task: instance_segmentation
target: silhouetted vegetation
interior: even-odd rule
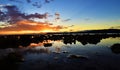
[[[92,34],[92,35],[88,33],[88,34],[81,35],[80,33],[80,35],[76,34],[68,34],[70,35],[66,34],[52,34],[38,35],[10,35],[0,36],[0,46],[1,44],[0,48],[18,48],[18,46],[23,46],[25,47],[30,45],[30,43],[36,43],[43,42],[45,40],[54,40],[52,41],[59,40],[63,40],[63,43],[66,44],[76,44],[76,41],[80,42],[84,45],[89,44],[96,44],[98,43],[103,39],[111,37],[119,37],[120,35],[118,34],[109,34],[111,35],[107,34],[99,34],[101,35],[96,34]],[[46,44],[43,46],[52,46],[52,44]]]

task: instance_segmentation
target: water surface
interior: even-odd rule
[[[35,41],[31,40],[27,45],[21,45],[19,41],[19,47],[11,49],[17,51],[17,53],[21,53],[22,57],[24,60],[23,62],[19,63],[15,69],[22,70],[38,70],[42,69],[47,70],[67,70],[65,69],[73,70],[77,69],[86,70],[90,69],[97,70],[120,70],[120,66],[119,68],[120,62],[120,54],[115,52],[116,51],[112,50],[111,46],[115,44],[120,43],[120,37],[112,36],[56,36],[51,38],[47,36],[49,38],[43,39],[42,38],[44,37],[38,37],[39,39],[35,43],[36,39],[33,35],[32,39],[35,38]],[[70,57],[70,55],[77,55],[82,57]],[[1,49],[1,51],[4,50],[8,50],[8,48],[4,48],[6,49]],[[10,48],[9,46],[9,50],[10,52]],[[120,53],[120,49],[118,49],[119,51]]]

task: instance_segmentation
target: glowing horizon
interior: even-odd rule
[[[118,0],[109,0],[109,3],[108,0],[74,0],[74,3],[73,0],[35,0],[31,0],[28,2],[27,0],[21,1],[23,0],[0,0],[0,34],[21,34],[34,33],[38,33],[57,32],[71,32],[87,30],[91,30],[108,29],[120,29],[120,11],[119,7],[120,5],[120,1]]]

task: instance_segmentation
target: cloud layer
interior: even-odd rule
[[[43,5],[51,2],[55,0],[36,0],[38,1],[32,0],[10,0],[8,1],[19,3],[25,3],[25,1],[33,6],[37,8],[41,8]]]
[[[16,6],[12,5],[1,5],[1,9],[3,10],[0,10],[0,21],[12,23],[15,23],[22,20],[30,20],[32,18],[37,18],[42,19],[47,17],[47,14],[46,16],[47,13],[41,14],[37,13],[31,14],[20,13],[22,12],[20,11],[19,10]]]
[[[47,30],[50,31],[58,31],[61,29],[67,28],[66,27],[58,25],[56,27],[54,24],[47,22],[37,22],[33,20],[30,19],[36,19],[34,18],[41,19],[46,19],[50,16],[49,15],[48,13],[41,14],[37,13],[31,14],[22,13],[17,7],[18,6],[12,5],[0,5],[0,22],[1,22],[5,23],[1,25],[3,26],[0,28],[0,34],[10,32],[8,33],[12,32],[16,32],[15,33],[22,31],[29,31],[33,32],[35,31],[42,32],[46,30],[47,32]],[[58,13],[55,14],[56,20],[59,20],[60,16],[59,18],[60,14]],[[31,2],[31,0],[27,0],[27,2]],[[14,1],[16,0],[12,0],[10,1]],[[45,0],[47,1],[49,0]]]
[[[60,26],[55,26],[50,24],[50,23],[36,22],[28,20],[22,20],[17,22],[15,23],[17,24],[10,24],[12,25],[4,28],[2,28],[1,27],[0,32],[5,33],[3,32],[8,32],[12,31],[16,32],[25,31],[33,31],[44,32],[45,30],[52,31],[60,31],[58,30],[63,29],[66,27]]]

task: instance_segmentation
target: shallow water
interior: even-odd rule
[[[27,46],[18,46],[20,47],[15,50],[19,50],[20,54],[21,52],[24,59],[24,61],[20,63],[19,63],[16,69],[21,70],[38,70],[42,69],[47,70],[67,70],[65,69],[73,70],[77,69],[86,70],[91,70],[89,69],[98,70],[120,70],[120,66],[119,68],[120,62],[120,49],[118,49],[119,51],[119,53],[117,53],[111,49],[111,46],[117,43],[120,43],[120,37],[109,37],[102,39],[104,38],[97,39],[97,37],[88,40],[82,39],[81,41],[81,38],[73,40],[74,38],[72,40],[68,38],[66,42],[65,39],[66,41],[65,36],[63,39],[55,40],[48,39],[35,43],[36,42],[32,42]],[[81,57],[70,57],[70,55],[74,55],[83,56]],[[45,44],[50,44],[46,46],[45,45]]]
[[[120,42],[120,38],[118,37],[116,38],[109,38],[101,40],[100,43],[94,44],[90,44],[82,45],[80,42],[76,41],[76,44],[65,44],[61,41],[63,40],[55,41],[50,41],[54,44],[50,47],[39,46],[32,48],[32,50],[26,53],[24,57],[25,57],[25,63],[24,61],[23,65],[23,68],[27,68],[26,67],[31,69],[32,64],[35,65],[38,65],[38,68],[39,70],[39,65],[41,66],[42,63],[43,67],[48,66],[47,64],[54,64],[58,65],[58,70],[60,66],[59,64],[63,64],[65,67],[65,63],[66,64],[70,63],[75,65],[74,63],[79,66],[79,62],[81,66],[81,62],[82,63],[89,63],[87,65],[85,64],[85,68],[83,65],[83,69],[85,69],[87,67],[89,68],[89,66],[91,67],[91,65],[90,66],[89,64],[91,64],[93,64],[93,68],[95,67],[97,69],[103,68],[103,70],[106,66],[108,68],[112,66],[114,68],[112,69],[117,69],[117,68],[120,64],[120,54],[116,54],[113,52],[112,51],[110,47],[111,46],[116,43],[119,43]],[[70,60],[66,57],[70,54],[81,55],[87,57],[88,59],[89,60],[83,59],[70,59]],[[40,52],[38,52],[41,48],[41,51],[43,50],[43,52],[38,53]],[[100,65],[102,67],[97,67],[96,64]],[[28,65],[26,66],[24,66],[24,65]],[[33,51],[35,52],[30,52]],[[41,62],[42,61],[43,61],[45,62]],[[43,63],[47,63],[45,64]],[[69,66],[71,66],[70,64]],[[37,67],[37,66],[34,66],[36,67]],[[58,59],[55,59],[56,58]]]

